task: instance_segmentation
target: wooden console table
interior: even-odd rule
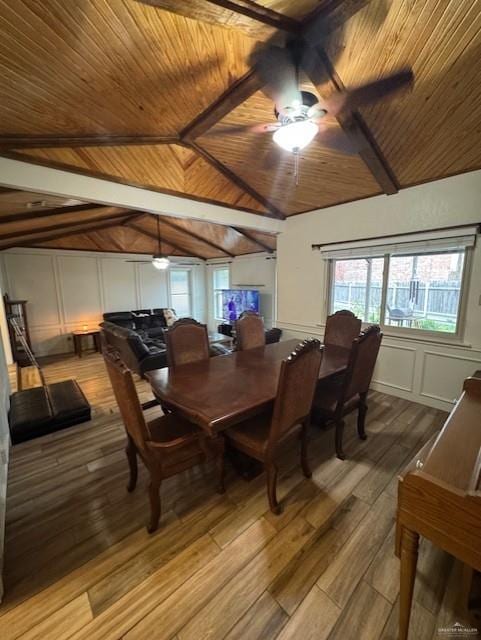
[[[472,377],[465,380],[461,397],[452,411],[440,433],[429,441],[399,478],[396,544],[396,553],[401,558],[400,613],[399,640],[407,640],[416,571],[419,539],[421,535],[465,564],[467,575],[472,574],[472,570],[481,571],[481,377]]]
[[[82,357],[83,347],[83,338],[88,336],[92,336],[94,344],[95,351],[99,352],[101,351],[100,340],[100,333],[99,329],[94,329],[90,330],[74,331],[72,333],[74,345],[74,351],[78,357]]]

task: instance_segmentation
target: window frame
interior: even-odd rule
[[[187,273],[188,293],[189,307],[189,311],[187,316],[180,316],[183,317],[193,317],[193,308],[192,275],[192,269],[184,266],[170,267],[168,271],[168,292],[169,304],[171,308],[175,309],[176,314],[178,314],[178,311],[175,307],[172,296],[179,295],[186,295],[184,294],[173,294],[172,289],[171,276],[172,272],[177,272],[181,271]]]
[[[464,258],[460,289],[460,298],[457,311],[456,322],[456,331],[452,333],[412,327],[406,327],[393,325],[385,323],[387,297],[389,282],[389,271],[392,254],[386,253],[375,257],[384,259],[379,325],[384,334],[395,337],[410,338],[422,340],[423,338],[446,342],[462,342],[464,337],[467,302],[470,276],[471,272],[473,248],[467,247],[458,251],[448,250],[441,250],[426,252],[408,252],[404,254],[396,253],[395,257],[404,255],[409,257],[435,255],[446,253],[464,253]],[[351,258],[332,258],[328,259],[327,280],[327,315],[333,314],[332,305],[334,297],[334,286],[335,262],[344,260],[367,259],[374,256],[355,256]],[[373,323],[362,321],[362,326],[366,327]]]
[[[220,322],[225,319],[221,317],[217,317],[216,298],[216,294],[224,290],[225,289],[219,289],[215,287],[215,276],[216,272],[221,271],[227,271],[228,277],[228,285],[227,289],[231,288],[230,287],[231,275],[229,266],[222,266],[214,267],[211,271],[211,278],[212,300],[212,316],[215,322]]]

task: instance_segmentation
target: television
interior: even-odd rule
[[[227,289],[222,291],[222,301],[223,319],[227,322],[232,323],[245,311],[250,311],[259,312],[259,290],[241,289]]]

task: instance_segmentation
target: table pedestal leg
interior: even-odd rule
[[[417,563],[419,540],[419,535],[415,532],[403,527],[401,534],[400,549],[401,570],[400,585],[400,608],[399,631],[399,640],[407,640],[409,631],[409,626]]]

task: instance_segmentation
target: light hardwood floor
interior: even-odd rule
[[[164,482],[162,489],[164,516],[158,533],[149,536],[144,527],[148,514],[145,471],[141,473],[135,493],[126,494],[127,465],[124,453],[124,432],[100,355],[92,354],[80,359],[69,356],[44,366],[47,382],[76,377],[93,406],[93,421],[13,448],[8,487],[6,561],[6,599],[0,607],[0,635],[2,639],[169,640],[273,640],[395,640],[397,633],[399,562],[393,555],[397,473],[446,418],[444,413],[379,393],[372,393],[367,423],[368,441],[357,440],[352,418],[346,429],[346,462],[334,458],[333,433],[313,429],[310,447],[312,481],[303,478],[295,451],[286,451],[278,490],[285,510],[277,517],[268,511],[264,475],[248,483],[228,471],[226,495],[216,495],[214,469],[200,468]],[[411,640],[428,640],[438,637],[438,628],[450,626],[457,620],[451,608],[459,581],[459,567],[447,556],[425,543],[421,546]],[[137,382],[142,401],[152,398],[147,383]]]

